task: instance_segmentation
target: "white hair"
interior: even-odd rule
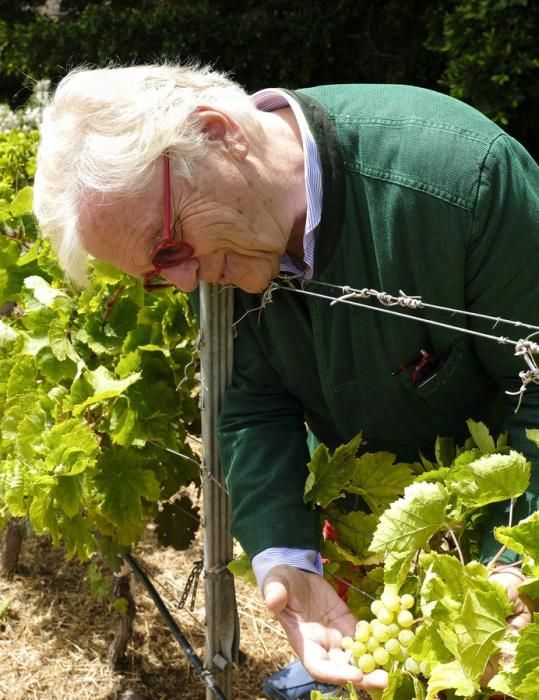
[[[247,92],[224,74],[205,66],[163,64],[93,69],[75,69],[59,83],[43,115],[34,189],[34,210],[44,236],[50,238],[62,266],[71,278],[81,283],[86,279],[86,256],[80,234],[80,208],[84,197],[90,193],[120,193],[133,195],[145,188],[152,177],[156,160],[167,150],[172,156],[171,163],[177,175],[192,179],[196,161],[204,157],[206,144],[196,116],[196,108],[203,104],[227,109],[249,131],[256,130],[255,108]]]

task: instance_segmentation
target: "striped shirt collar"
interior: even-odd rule
[[[280,268],[281,272],[292,273],[305,282],[312,279],[314,262],[315,241],[314,232],[320,223],[322,204],[322,182],[320,161],[317,147],[304,115],[297,102],[288,94],[284,91],[279,89],[265,89],[255,93],[252,97],[258,109],[264,111],[271,111],[285,107],[290,106],[297,121],[302,138],[307,205],[305,231],[303,240],[305,269],[299,270],[291,257],[286,253],[281,257]]]

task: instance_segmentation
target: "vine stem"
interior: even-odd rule
[[[463,553],[457,538],[454,531],[451,527],[448,527],[448,531],[452,539],[459,556],[460,561],[463,566],[467,565],[466,564]]]
[[[492,570],[503,554],[507,549],[506,545],[502,545],[494,557],[489,563],[487,567],[490,570]],[[512,527],[514,511],[515,501],[515,497],[510,500],[509,512],[508,527]]]

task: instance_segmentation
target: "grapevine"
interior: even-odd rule
[[[306,501],[321,506],[326,520],[324,546],[325,574],[358,618],[354,636],[341,640],[346,660],[367,674],[380,670],[387,673],[387,688],[383,691],[370,691],[373,698],[385,700],[434,700],[463,697],[478,700],[505,694],[518,700],[539,698],[539,615],[530,613],[531,622],[517,633],[506,619],[514,612],[506,590],[492,578],[499,558],[509,553],[519,560],[519,594],[525,596],[532,610],[539,607],[539,513],[534,513],[515,524],[511,522],[493,529],[500,552],[490,564],[481,563],[481,526],[488,514],[486,509],[490,504],[507,502],[512,514],[516,499],[528,489],[531,465],[522,454],[508,447],[504,434],[495,440],[483,424],[469,420],[470,438],[461,447],[444,438],[437,441],[435,463],[424,458],[416,464],[399,463],[391,453],[360,453],[361,435],[331,453],[321,444],[313,454],[305,490]],[[361,494],[373,512],[343,512],[338,503],[344,494]],[[496,672],[486,673],[490,659],[501,652],[505,661]],[[365,695],[350,686],[346,694],[342,692],[337,697],[355,699]],[[539,430],[527,430],[527,437],[539,447]]]

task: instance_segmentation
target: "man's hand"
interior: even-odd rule
[[[521,629],[532,621],[534,606],[531,600],[519,594],[518,588],[526,579],[518,567],[510,565],[496,567],[489,576],[489,580],[500,584],[506,588],[509,600],[513,607],[513,613],[507,618],[507,622],[517,630]],[[482,684],[488,684],[488,681],[497,673],[500,662],[509,661],[503,654],[499,653],[492,656],[489,661],[485,670],[482,680]]]
[[[384,688],[387,684],[387,673],[379,669],[370,674],[365,674],[347,662],[347,655],[341,648],[342,636],[354,636],[356,619],[328,582],[321,576],[288,566],[280,565],[271,569],[264,582],[263,591],[266,606],[275,614],[286,632],[290,644],[309,673],[315,680],[329,684],[342,685],[350,681],[357,687],[365,689]]]

